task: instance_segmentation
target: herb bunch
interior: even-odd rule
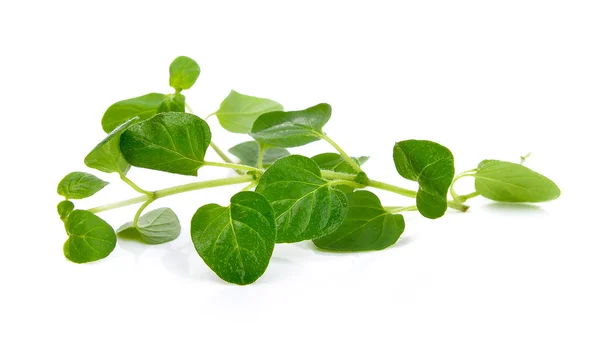
[[[212,141],[210,128],[204,119],[194,115],[182,91],[192,88],[200,73],[200,68],[194,60],[181,55],[170,64],[170,85],[175,91],[170,94],[153,93],[115,103],[106,110],[102,119],[102,128],[108,134],[84,159],[86,166],[107,173],[114,173],[141,195],[133,198],[85,210],[76,209],[73,200],[90,197],[109,184],[89,173],[71,172],[60,181],[57,192],[66,199],[56,206],[68,236],[63,248],[65,257],[76,263],[92,262],[106,257],[115,249],[117,238],[134,239],[147,244],[159,244],[175,240],[181,233],[180,220],[170,208],[161,208],[144,212],[155,200],[184,192],[235,184],[247,184],[231,198],[229,205],[208,204],[200,206],[191,220],[191,239],[200,257],[224,281],[242,285],[253,283],[263,274],[268,266],[275,244],[311,240],[319,249],[342,252],[381,250],[393,245],[403,233],[405,226],[403,212],[416,211],[428,219],[441,218],[449,208],[467,211],[466,200],[479,196],[500,202],[518,203],[550,201],[560,197],[560,190],[550,179],[523,166],[524,156],[520,164],[496,160],[484,160],[474,169],[455,175],[453,153],[439,143],[423,140],[398,141],[393,147],[393,160],[398,174],[405,179],[418,182],[418,190],[414,191],[373,179],[360,168],[370,157],[351,157],[322,130],[331,117],[331,106],[323,103],[298,111],[284,111],[282,105],[272,100],[244,95],[233,91],[224,99],[218,110],[207,117],[215,116],[223,128],[234,133],[247,134],[254,139],[232,147],[229,152],[239,159],[236,163]],[[126,176],[131,166],[196,177],[201,166],[213,166],[236,170],[236,177],[196,182],[152,191],[141,188]],[[116,230],[96,214],[132,204],[142,204],[130,220]],[[337,152],[321,153],[311,158],[292,154],[286,150],[320,140],[328,142]],[[413,206],[383,206],[379,198],[366,187],[388,191],[417,200]],[[464,177],[474,177],[474,192],[464,195],[455,192],[454,183]],[[205,153],[210,147],[222,158],[222,162],[205,161]]]

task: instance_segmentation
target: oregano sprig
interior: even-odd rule
[[[560,197],[560,189],[548,178],[524,166],[525,155],[519,164],[495,160],[484,160],[476,168],[455,175],[453,154],[448,148],[428,140],[402,140],[393,145],[393,161],[399,177],[419,183],[417,191],[374,179],[361,168],[369,158],[363,155],[352,157],[324,131],[333,110],[327,103],[316,104],[303,110],[287,111],[276,101],[231,91],[218,108],[204,119],[195,115],[182,92],[193,87],[200,74],[200,66],[189,57],[179,56],[169,66],[169,83],[175,92],[164,94],[152,93],[120,101],[107,108],[100,125],[107,134],[84,158],[85,165],[106,174],[116,173],[138,196],[83,210],[76,207],[74,200],[92,197],[109,183],[86,172],[71,172],[59,182],[57,193],[65,198],[57,204],[57,211],[67,233],[67,239],[63,247],[65,257],[78,264],[106,258],[115,248],[117,239],[133,239],[145,244],[162,244],[176,239],[181,233],[180,221],[174,211],[165,207],[147,211],[155,200],[190,191],[240,184],[240,191],[231,197],[229,205],[201,204],[192,219],[189,232],[191,240],[200,257],[224,281],[242,285],[255,282],[267,269],[275,244],[311,240],[319,249],[344,252],[381,250],[395,244],[405,230],[404,212],[417,211],[426,218],[435,219],[443,216],[449,207],[464,212],[470,207],[464,203],[478,195],[497,202],[543,202]],[[150,191],[139,186],[127,176],[131,166],[181,175],[201,176],[203,167],[210,166],[236,170],[238,176],[196,182]],[[215,116],[223,128],[230,132],[244,134],[252,138],[229,149],[229,153],[237,158],[237,162],[215,144],[207,118]],[[139,209],[121,224],[115,224],[117,231],[96,214],[138,203]],[[326,142],[336,151],[317,154],[311,158],[291,153],[289,149],[322,140]],[[374,191],[380,189],[416,201],[404,206],[384,206]],[[466,177],[474,178],[474,191],[459,195],[454,188],[456,181]],[[223,162],[206,161],[205,155],[210,147]]]

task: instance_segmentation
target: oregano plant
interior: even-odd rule
[[[333,110],[329,104],[321,103],[302,110],[286,111],[281,104],[269,99],[245,95],[232,90],[212,115],[227,131],[249,135],[249,140],[232,147],[229,152],[236,157],[236,162],[214,143],[208,122],[193,113],[182,92],[193,87],[200,74],[200,66],[189,57],[179,56],[169,67],[169,84],[175,91],[166,94],[152,93],[120,101],[107,108],[100,125],[107,134],[85,157],[84,163],[90,168],[106,173],[115,173],[139,195],[135,197],[87,209],[78,209],[73,201],[93,196],[109,183],[89,173],[71,172],[58,183],[57,193],[65,199],[58,203],[57,210],[68,235],[63,247],[65,257],[74,263],[85,263],[105,258],[114,250],[117,240],[136,240],[144,244],[162,244],[176,239],[181,233],[180,219],[169,207],[145,211],[155,200],[177,194],[228,185],[241,184],[240,192],[231,196],[229,205],[210,204],[198,206],[187,233],[200,257],[224,281],[242,285],[255,282],[267,269],[275,244],[311,240],[319,249],[344,252],[382,250],[396,243],[406,227],[403,213],[414,211],[429,219],[441,218],[449,208],[464,212],[470,207],[465,204],[471,198],[481,196],[497,202],[530,203],[550,201],[560,197],[560,190],[552,180],[524,166],[525,157],[518,163],[487,159],[471,170],[455,174],[453,154],[447,147],[428,140],[401,140],[389,147],[398,176],[419,183],[416,191],[377,180],[361,168],[369,156],[352,157],[324,132]],[[182,175],[199,176],[203,166],[213,166],[236,171],[235,177],[200,181],[153,191],[141,188],[126,176],[131,166]],[[121,223],[110,225],[96,214],[139,203],[137,212]],[[290,153],[289,149],[321,140],[331,145],[324,152],[311,158]],[[416,201],[405,206],[384,206],[376,194],[375,190],[386,190]],[[454,189],[456,181],[465,177],[474,178],[474,192],[460,196]],[[204,156],[211,147],[223,162],[206,161]]]

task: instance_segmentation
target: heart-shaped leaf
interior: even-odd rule
[[[119,126],[135,117],[138,117],[140,121],[150,118],[156,114],[165,96],[165,95],[158,93],[151,93],[149,94],[117,102],[110,106],[106,111],[102,119],[102,125],[103,129],[106,133],[110,133]]]
[[[254,123],[259,116],[265,113],[275,111],[283,111],[282,105],[269,99],[256,97],[252,96],[244,95],[232,90],[221,104],[219,109],[214,113],[217,117],[222,127],[231,132],[246,134],[250,132]]]
[[[253,283],[264,273],[268,265],[274,248],[276,232],[273,211],[272,207],[264,197],[254,192],[239,192],[231,198],[231,206],[223,207],[216,204],[210,204],[200,207],[192,218],[191,227],[191,236],[196,250],[203,260],[219,277],[228,282],[243,285]]]
[[[541,202],[550,201],[556,199],[560,196],[561,192],[558,186],[550,179],[524,166],[519,164],[495,160],[485,160],[479,164],[477,172],[472,175],[475,177],[475,188],[477,192],[486,198],[496,201],[503,202]]]
[[[131,125],[139,121],[139,117],[135,117],[122,124],[112,131],[85,157],[84,161],[87,166],[107,173],[117,172],[124,175],[128,172],[130,165],[123,156],[120,149],[120,138],[122,133]]]
[[[158,113],[167,112],[185,112],[185,96],[179,93],[165,95],[158,109]]]
[[[70,213],[74,210],[74,204],[70,201],[66,200],[62,200],[57,206],[57,211],[61,219],[61,220],[65,221]]]
[[[318,238],[333,232],[342,222],[346,214],[348,207],[347,199],[344,193],[332,187],[329,182],[322,178],[320,170],[316,163],[311,159],[297,155],[291,155],[275,162],[262,176],[256,188],[256,192],[264,195],[271,204],[275,212],[277,231],[277,242],[296,242]]]
[[[181,229],[180,223],[176,214],[169,208],[160,208],[151,211],[141,216],[138,220],[137,226],[133,227],[133,222],[129,222],[120,227],[117,231],[117,235],[125,237],[138,239],[144,243],[153,244],[162,244],[174,240],[180,235]]]
[[[171,87],[173,87],[177,92],[191,88],[196,81],[199,76],[200,72],[200,68],[198,64],[192,59],[188,57],[184,56],[179,56],[172,62],[169,68],[170,76],[169,82]]]
[[[108,182],[102,180],[91,174],[83,172],[71,172],[64,177],[60,182],[57,188],[57,193],[62,196],[68,199],[83,199],[92,196],[106,186]]]
[[[369,191],[361,190],[347,195],[348,199],[349,209],[345,219],[341,225],[332,233],[313,241],[319,248],[336,251],[356,251],[379,250],[387,248],[395,243],[403,232],[405,227],[404,219],[402,215],[396,215],[389,213],[383,208],[379,199],[376,195]]]
[[[229,152],[239,158],[242,164],[250,166],[257,167],[257,165],[260,149],[260,144],[255,141],[248,141],[236,145],[228,150]],[[269,166],[278,159],[290,155],[290,154],[285,148],[268,147],[264,150],[263,159],[263,167],[267,167]]]
[[[408,140],[396,143],[394,147],[393,156],[396,168],[399,174],[405,178],[419,183],[419,187],[417,195],[417,206],[419,211],[423,216],[433,219],[438,218],[444,215],[447,208],[447,193],[454,176],[454,161],[452,153],[445,147],[434,142],[422,140]]]
[[[90,212],[82,210],[74,210],[69,215],[65,223],[65,227],[69,236],[63,247],[63,251],[66,258],[75,263],[83,263],[90,262],[102,259],[108,256],[114,249],[116,245],[116,236],[112,227],[102,219]]]
[[[252,128],[250,135],[259,142],[264,144],[268,144],[272,146],[285,148],[301,146],[321,139],[323,127],[331,117],[331,105],[322,103],[304,110],[287,112],[279,111],[266,113],[257,118]]]
[[[196,176],[198,168],[204,164],[204,156],[211,140],[211,132],[206,122],[197,116],[191,114],[179,112],[165,112],[157,115],[150,119],[130,127],[121,136],[120,148],[125,158],[131,165],[156,170],[186,175]]]

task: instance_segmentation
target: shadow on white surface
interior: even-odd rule
[[[501,214],[505,215],[509,214],[522,215],[544,215],[548,213],[539,205],[533,204],[523,204],[501,203],[491,203],[483,205],[483,209],[491,213],[496,214]]]

